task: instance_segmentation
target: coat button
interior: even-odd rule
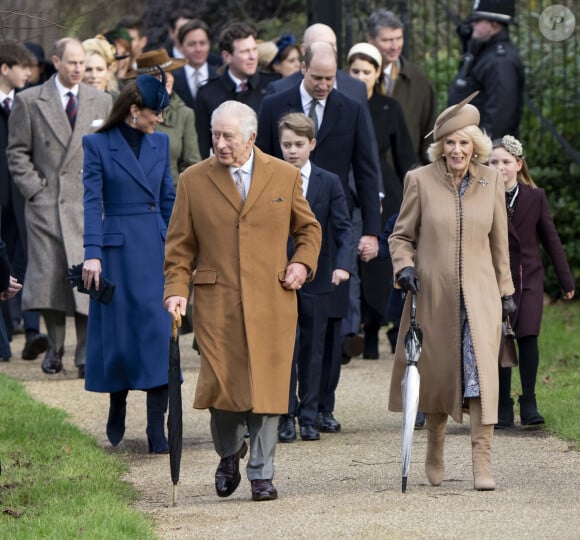
[[[153,211],[155,210],[155,205],[153,204],[150,205],[150,210]]]

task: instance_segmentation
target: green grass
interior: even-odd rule
[[[0,480],[0,536],[3,540],[58,539],[80,538],[93,539],[156,539],[153,521],[130,506],[137,496],[131,485],[119,479],[126,469],[117,457],[108,454],[90,437],[68,422],[66,413],[35,401],[27,395],[21,384],[0,375],[0,459],[3,465]]]
[[[539,340],[540,360],[536,388],[536,393],[539,411],[546,418],[546,428],[559,437],[572,442],[575,449],[580,449],[580,416],[578,412],[580,405],[580,302],[576,301],[546,306],[544,312]],[[518,369],[513,369],[512,393],[519,394],[521,390]]]

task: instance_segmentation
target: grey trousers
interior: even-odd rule
[[[49,346],[58,352],[64,346],[66,322],[66,313],[61,311],[53,310],[41,310],[45,323],[49,340]],[[75,322],[76,338],[77,342],[75,352],[74,363],[77,368],[85,365],[86,353],[87,316],[79,313],[74,313]]]
[[[221,458],[230,456],[238,452],[242,445],[247,426],[250,436],[250,454],[246,470],[248,480],[272,479],[274,475],[274,458],[278,435],[277,430],[279,415],[256,414],[250,411],[246,412],[234,412],[210,408],[211,418],[210,425],[215,450]]]

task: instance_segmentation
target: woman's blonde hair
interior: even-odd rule
[[[492,149],[492,141],[477,125],[470,125],[458,130],[454,133],[460,136],[469,138],[473,144],[474,150],[471,160],[484,164],[487,162]],[[430,144],[427,154],[430,161],[434,162],[441,158],[443,154],[443,146],[446,136]]]

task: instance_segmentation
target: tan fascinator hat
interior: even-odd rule
[[[182,67],[186,64],[186,59],[178,59],[170,57],[165,49],[156,49],[145,52],[136,58],[136,69],[132,69],[126,74],[125,79],[132,79],[140,75],[146,74],[155,76],[158,72],[157,65],[165,72],[173,71]]]
[[[272,41],[263,41],[257,44],[258,56],[258,62],[261,67],[266,67],[270,65],[275,59],[278,53],[278,48],[276,44]]]
[[[364,42],[360,42],[352,46],[348,53],[347,62],[349,61],[351,57],[355,54],[363,54],[373,59],[380,68],[382,65],[382,56],[379,50],[373,45],[369,43]]]
[[[480,118],[480,114],[477,108],[469,103],[480,91],[476,91],[466,98],[457,104],[447,108],[436,119],[433,131],[427,134],[425,138],[429,137],[432,132],[434,141],[439,140],[453,132],[464,128],[470,125],[479,125]]]

